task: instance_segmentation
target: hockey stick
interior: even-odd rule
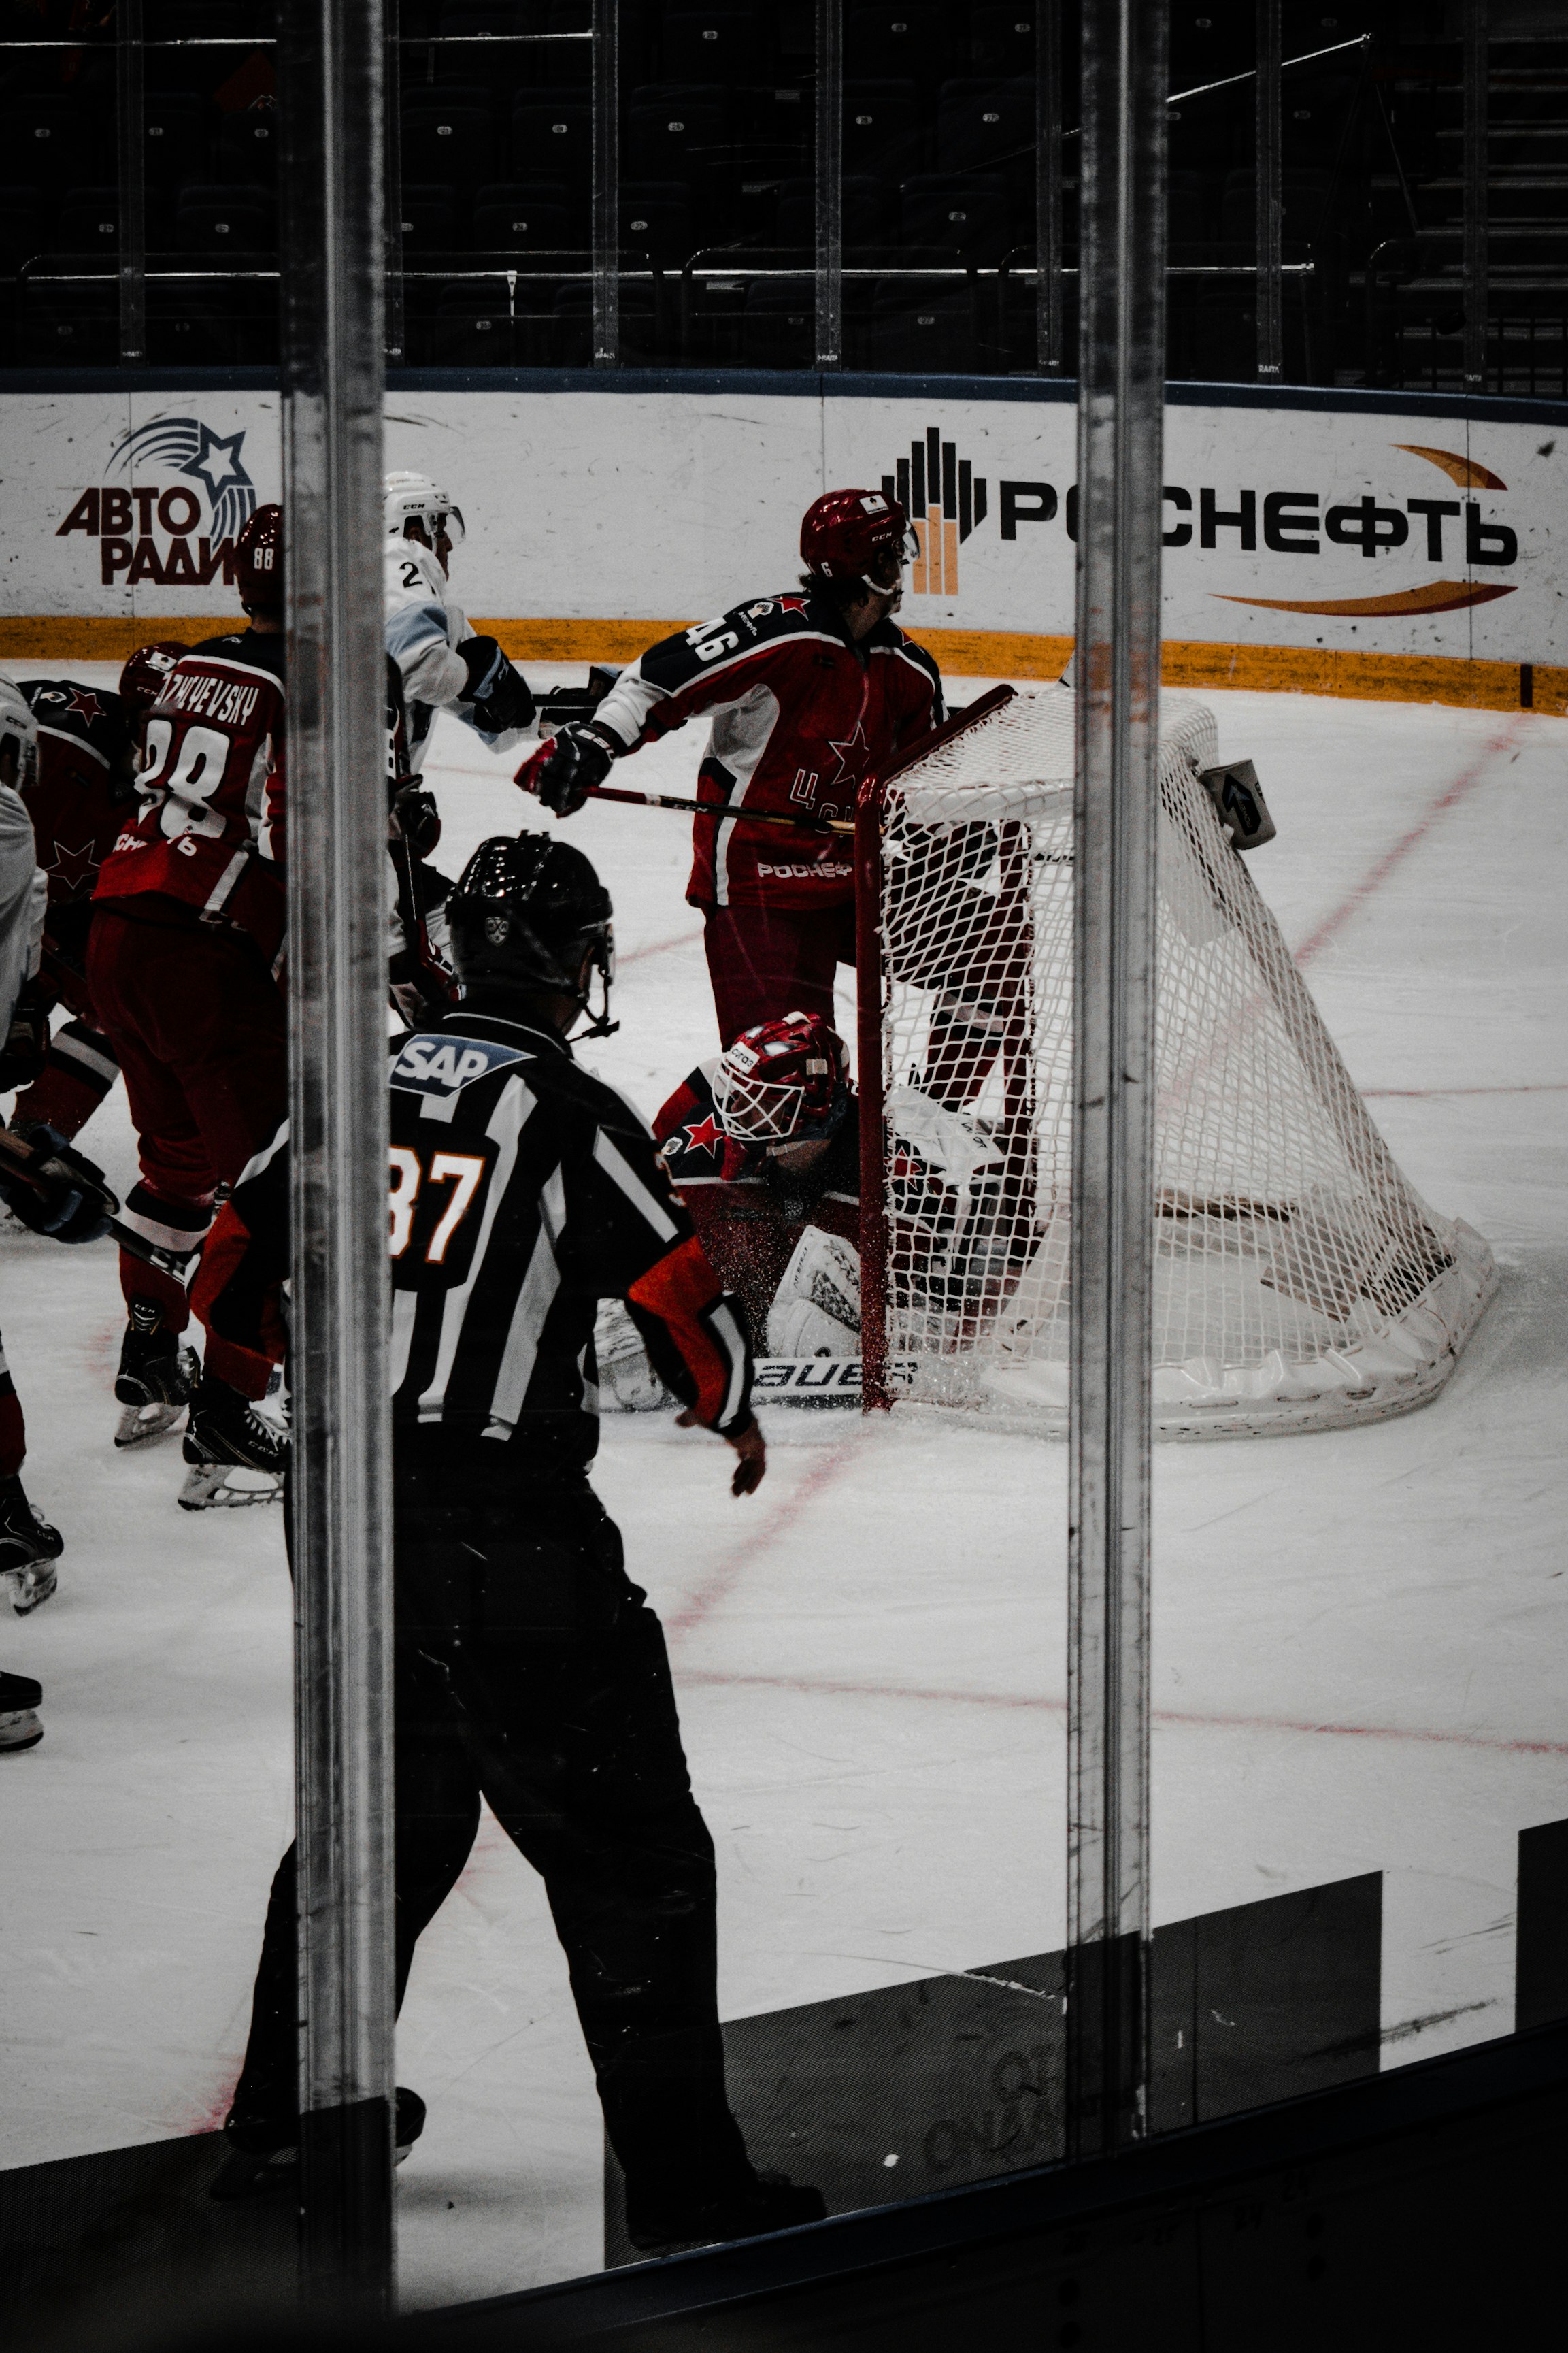
[[[718,819],[729,818],[750,823],[762,823],[800,830],[849,834],[855,830],[853,818],[798,818],[783,813],[762,811],[670,796],[600,786],[587,787],[588,797],[706,816]]]
[[[112,1213],[121,1206],[106,1185],[95,1185],[62,1164],[42,1157],[33,1146],[0,1124],[0,1160],[5,1163],[10,1173],[40,1192],[47,1189],[44,1180],[52,1170],[84,1189],[93,1191]],[[184,1283],[186,1264],[183,1259],[149,1242],[111,1213],[107,1221],[108,1234],[131,1256]]]

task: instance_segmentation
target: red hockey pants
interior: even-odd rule
[[[128,918],[117,910],[97,910],[87,954],[89,982],[100,1020],[120,1058],[139,1142],[142,1179],[126,1206],[127,1219],[165,1248],[195,1250],[209,1223],[216,1187],[235,1183],[249,1158],[274,1134],[287,1106],[286,1009],[282,995],[249,940],[196,923],[184,923],[174,907],[167,923]],[[183,1283],[121,1252],[121,1286],[127,1301],[155,1299],[171,1330],[184,1330],[190,1310]],[[223,1344],[208,1340],[207,1363],[221,1377],[232,1377],[212,1352]]]
[[[756,905],[704,908],[705,945],[722,1050],[747,1029],[798,1010],[835,1024],[834,987],[837,965],[856,963],[854,904],[840,904],[825,909],[778,909]]]

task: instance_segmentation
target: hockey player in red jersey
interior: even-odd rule
[[[144,717],[186,646],[160,640],[135,649],[121,670],[117,691],[88,687],[69,679],[22,680],[19,688],[39,728],[37,774],[25,796],[34,826],[39,863],[48,877],[48,902],[36,1000],[44,1020],[60,1004],[70,1017],[45,1040],[44,1070],[14,1103],[13,1124],[23,1130],[42,1123],[65,1138],[74,1136],[101,1103],[119,1076],[118,1060],[98,1022],[88,991],[85,961],[93,892],[100,871],[134,801]]]
[[[160,1248],[194,1258],[211,1221],[217,1187],[231,1185],[281,1117],[287,1092],[285,1008],[277,979],[286,923],[282,829],[285,748],[282,514],[276,505],[258,508],[237,542],[236,573],[249,627],[205,641],[175,662],[146,722],[140,811],[125,824],[100,871],[87,963],[90,997],[121,1063],[140,1145],[141,1179],[125,1202],[124,1221]],[[129,1313],[115,1393],[125,1410],[116,1442],[132,1443],[166,1427],[189,1405],[184,1455],[193,1470],[181,1500],[194,1508],[220,1497],[228,1466],[280,1474],[285,1450],[279,1436],[253,1411],[247,1366],[211,1345],[198,1384],[195,1353],[184,1344],[189,1311],[184,1284],[121,1254],[121,1282]]]
[[[712,720],[697,794],[716,814],[694,820],[694,860],[687,898],[704,912],[706,950],[722,1047],[751,1027],[799,1008],[831,1021],[836,967],[854,961],[853,867],[843,835],[747,822],[746,809],[802,818],[852,818],[860,781],[942,721],[942,690],[936,663],[893,622],[913,541],[902,506],[876,491],[829,491],[806,512],[800,538],[805,570],[800,590],[762,596],[652,647],[621,677],[589,721],[565,726],[521,767],[517,780],[561,817],[578,809],[616,760],[700,715]]]
[[[770,1356],[848,1356],[858,1352],[859,1189],[858,1124],[844,1043],[821,1018],[798,1011],[745,1030],[721,1055],[692,1071],[658,1113],[653,1128],[665,1165],[720,1280],[742,1299],[751,1329]]]

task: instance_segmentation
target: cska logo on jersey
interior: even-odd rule
[[[692,1150],[705,1150],[717,1153],[721,1147],[725,1138],[710,1113],[701,1121],[686,1128],[685,1134],[688,1145]]]
[[[97,696],[89,691],[77,688],[70,691],[63,716],[80,715],[89,724],[105,714],[105,707]]]

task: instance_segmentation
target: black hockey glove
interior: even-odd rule
[[[439,844],[442,832],[442,820],[434,795],[416,786],[405,786],[395,797],[391,808],[397,838],[408,844],[416,858],[422,860],[428,857]]]
[[[455,649],[468,670],[468,684],[464,699],[471,708],[476,722],[487,733],[502,733],[529,725],[535,714],[535,701],[521,673],[512,665],[493,638],[479,636],[465,640]]]
[[[584,806],[591,791],[602,783],[623,748],[609,730],[590,722],[564,726],[520,772],[517,781],[534,792],[557,817],[568,817]]]
[[[119,1204],[108,1187],[103,1171],[68,1145],[57,1131],[40,1123],[13,1132],[30,1150],[25,1175],[19,1162],[0,1154],[0,1194],[19,1221],[33,1230],[69,1245],[96,1240],[107,1230],[110,1216]]]
[[[49,1045],[48,1010],[45,997],[37,981],[29,981],[19,991],[12,1012],[9,1029],[0,1048],[0,1093],[29,1085],[42,1074]]]

